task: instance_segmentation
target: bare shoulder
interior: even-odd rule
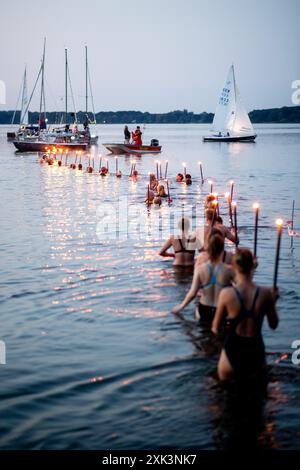
[[[264,302],[271,303],[272,301],[272,292],[270,287],[264,286],[259,286],[261,298]]]
[[[232,287],[226,287],[222,289],[219,295],[219,300],[226,301],[230,300],[232,299],[234,294],[233,289]]]
[[[196,264],[195,267],[199,267],[200,266],[207,261],[208,257],[206,252],[201,252],[203,253],[200,253],[196,260]]]

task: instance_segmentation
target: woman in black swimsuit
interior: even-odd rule
[[[165,242],[163,246],[159,252],[159,255],[163,257],[170,257],[174,258],[174,266],[181,266],[185,267],[194,265],[195,252],[199,244],[195,235],[189,235],[190,222],[187,218],[183,217],[179,220],[178,227],[180,231],[180,236],[172,236]],[[169,253],[167,249],[173,247],[174,253]]]
[[[261,333],[262,324],[265,316],[267,317],[270,328],[276,329],[279,321],[275,305],[277,294],[269,288],[256,286],[252,279],[255,266],[255,261],[250,250],[244,249],[240,249],[233,255],[233,265],[236,275],[234,287],[229,287],[222,290],[220,294],[216,314],[212,326],[212,330],[216,335],[220,328],[224,316],[227,312],[227,323],[228,325],[226,337],[219,361],[218,368],[218,375],[221,380],[229,380],[233,375],[242,376],[250,376],[259,372],[265,367],[265,352],[263,339]]]

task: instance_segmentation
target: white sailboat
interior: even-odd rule
[[[28,102],[27,89],[27,71],[25,66],[25,68],[23,81],[22,98],[21,104],[22,102],[21,110],[20,121],[20,125],[28,125],[29,121],[28,120],[28,110],[27,106]]]
[[[203,142],[212,141],[224,141],[228,142],[243,141],[254,141],[256,137],[253,127],[246,110],[242,102],[236,82],[235,77],[234,66],[231,65],[228,72],[227,77],[221,92],[214,117],[212,129],[212,134],[203,138]]]
[[[20,120],[19,124],[20,128],[22,127],[26,127],[28,124],[28,106],[27,85],[27,71],[25,66],[21,87],[18,98],[15,110],[12,118],[11,125],[15,125],[15,119],[20,99],[20,94],[21,96],[21,101]],[[12,140],[16,137],[16,133],[13,131],[9,132],[7,132],[7,138],[8,140]]]

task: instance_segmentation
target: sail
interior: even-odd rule
[[[21,107],[20,124],[23,125],[27,125],[28,123],[28,108],[27,85],[27,75],[26,68],[25,68],[23,81],[22,96]]]
[[[237,85],[236,88],[236,102],[235,119],[232,128],[232,133],[240,135],[246,135],[253,134],[254,130],[248,114],[245,108],[238,90]]]
[[[248,135],[253,133],[253,127],[243,104],[236,84],[234,71],[234,67],[232,64],[228,72],[225,82],[220,95],[213,121],[213,129],[214,133],[220,133],[226,135],[228,133],[231,135]]]

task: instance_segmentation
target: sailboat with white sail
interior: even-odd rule
[[[20,129],[22,128],[26,128],[28,125],[28,110],[27,106],[28,102],[27,89],[27,69],[25,65],[24,73],[22,78],[22,82],[14,113],[11,121],[11,125],[14,125],[17,111],[19,104],[20,98],[21,96],[21,103],[20,116],[19,125]],[[7,140],[11,140],[15,139],[16,135],[17,134],[13,131],[9,132],[7,132]]]
[[[248,114],[244,106],[236,83],[234,65],[232,64],[229,69],[225,82],[220,95],[213,121],[212,131],[211,135],[203,137],[203,142],[216,142],[220,141],[227,142],[236,142],[240,141],[253,142],[257,138]]]

